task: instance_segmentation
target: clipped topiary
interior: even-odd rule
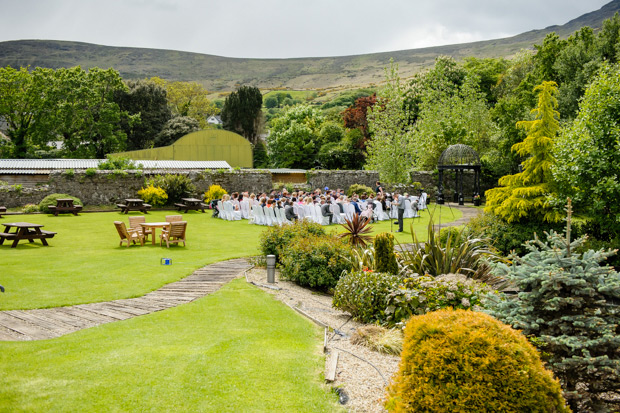
[[[479,312],[460,310],[441,310],[421,316],[412,317],[406,327],[399,371],[389,388],[386,406],[390,411],[405,412],[569,412],[562,395],[559,382],[554,379],[550,371],[545,370],[537,352],[522,334],[488,315]]]
[[[394,238],[392,234],[384,232],[376,236],[374,241],[375,255],[375,268],[377,272],[381,272],[394,274],[398,274],[398,266],[395,253],[394,252]]]
[[[39,211],[46,213],[53,213],[48,207],[57,205],[57,199],[73,199],[75,205],[83,205],[79,198],[66,194],[50,194],[41,200],[39,204]]]

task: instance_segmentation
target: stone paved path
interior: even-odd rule
[[[148,314],[190,302],[218,290],[221,286],[235,278],[251,266],[245,259],[235,259],[212,264],[197,270],[189,276],[179,281],[164,286],[141,297],[104,302],[46,309],[0,311],[0,341],[17,341],[36,340],[53,338],[98,325]]]

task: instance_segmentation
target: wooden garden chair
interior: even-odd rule
[[[168,215],[165,217],[165,221],[168,222],[178,222],[183,221],[182,215]]]
[[[165,240],[168,249],[171,243],[177,243],[183,242],[184,247],[186,244],[186,233],[187,221],[175,221],[170,223],[169,229],[164,228],[160,236],[160,247]]]
[[[143,216],[132,216],[130,217],[129,218],[129,229],[132,230],[137,230],[142,233],[145,241],[147,241],[148,237],[148,234],[152,236],[153,232],[152,229],[143,227],[139,224],[142,223],[146,223],[145,217]]]
[[[124,222],[120,221],[114,221],[114,224],[117,230],[121,240],[119,244],[121,247],[123,244],[123,242],[126,242],[128,248],[131,244],[131,242],[136,243],[138,240],[143,247],[144,243],[144,237],[142,234],[142,232],[134,229],[127,229]]]

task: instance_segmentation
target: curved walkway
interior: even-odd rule
[[[235,259],[211,264],[197,270],[189,276],[181,280],[166,285],[141,297],[104,302],[46,309],[0,311],[0,341],[18,341],[37,340],[53,338],[98,325],[148,314],[190,302],[216,291],[223,285],[240,275],[244,271],[252,266],[244,259]]]

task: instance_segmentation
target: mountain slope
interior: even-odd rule
[[[104,46],[75,42],[39,40],[28,40],[0,42],[0,67],[8,66],[18,67],[27,65],[54,68],[80,66],[84,68],[97,67],[105,68],[112,67],[119,71],[124,79],[131,79],[158,76],[168,80],[198,81],[212,91],[231,91],[239,84],[254,85],[264,89],[282,87],[292,89],[324,89],[367,85],[380,82],[384,77],[383,69],[388,65],[391,58],[399,64],[400,74],[404,78],[432,65],[437,55],[449,55],[459,59],[470,56],[479,57],[508,57],[524,48],[530,48],[536,43],[540,43],[546,34],[554,31],[564,38],[585,25],[597,29],[602,26],[602,22],[620,11],[620,0],[615,0],[598,10],[581,16],[561,26],[553,26],[540,30],[529,31],[513,37],[479,42],[353,56],[280,59],[244,59],[168,50]]]

